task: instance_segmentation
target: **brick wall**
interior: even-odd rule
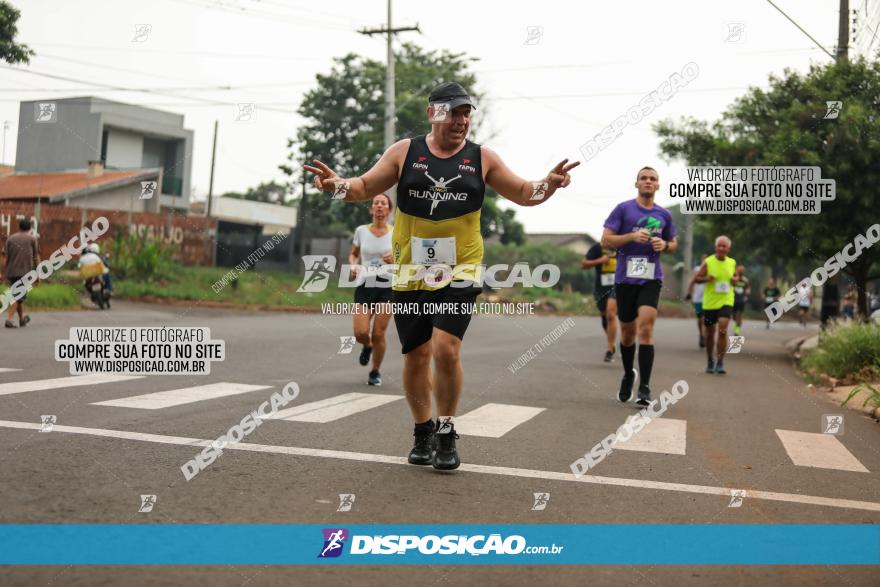
[[[165,214],[74,208],[59,205],[41,204],[38,219],[36,205],[31,203],[0,202],[0,247],[4,246],[8,235],[18,231],[18,220],[26,216],[38,227],[41,259],[46,259],[79,232],[82,226],[91,226],[96,218],[103,216],[109,220],[110,229],[96,242],[112,253],[112,242],[118,233],[144,234],[149,240],[158,240],[173,247],[176,258],[185,265],[211,265],[213,261],[213,243],[216,235],[217,221],[199,216],[186,216],[179,213],[169,213]]]

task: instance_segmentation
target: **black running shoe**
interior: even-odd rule
[[[604,362],[609,363],[611,362],[613,358],[614,352],[609,350],[610,351],[606,351],[604,358]]]
[[[416,424],[414,428],[414,445],[408,456],[408,463],[418,465],[427,465],[432,463],[432,449],[435,426],[433,420],[423,424]]]
[[[650,396],[651,392],[649,387],[643,384],[639,386],[638,393],[638,398],[636,404],[643,406],[648,406],[650,403]]]
[[[363,346],[359,358],[359,362],[362,366],[366,366],[369,362],[371,357],[372,347]]]
[[[619,402],[628,402],[632,396],[632,390],[635,379],[635,375],[632,371],[628,374],[624,375],[621,382],[618,397]]]
[[[437,431],[434,435],[434,450],[432,464],[435,469],[442,470],[450,470],[457,469],[460,465],[460,461],[456,447],[456,441],[459,437],[452,424],[447,424],[443,427],[444,432]]]
[[[382,382],[381,375],[379,371],[374,369],[370,371],[368,378],[368,384],[371,386],[381,386]]]
[[[715,365],[714,361],[710,359],[710,360],[707,361],[707,365],[705,371],[705,372],[710,374],[715,372]]]
[[[716,363],[715,368],[715,373],[718,374],[726,374],[726,371],[723,364],[723,361],[720,360]]]

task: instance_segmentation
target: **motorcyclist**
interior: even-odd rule
[[[91,243],[83,249],[83,253],[78,262],[78,267],[83,275],[86,279],[85,286],[88,292],[88,280],[101,274],[106,297],[112,296],[112,278],[110,272],[111,267],[107,256],[100,254],[100,246],[96,243]]]

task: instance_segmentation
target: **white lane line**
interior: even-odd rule
[[[614,445],[615,449],[668,454],[686,455],[686,420],[662,418],[655,418],[640,431],[624,442],[619,442]]]
[[[272,418],[290,421],[322,423],[326,423],[349,416],[402,399],[404,396],[376,394],[354,393],[348,393],[278,411]]]
[[[220,382],[211,384],[158,392],[123,398],[92,403],[93,405],[132,408],[153,410],[160,409],[222,397],[270,388],[272,386]]]
[[[128,381],[143,378],[143,376],[131,376],[100,374],[90,374],[40,380],[4,383],[0,384],[0,395],[4,395],[61,388],[101,384],[122,381]]]
[[[845,447],[834,435],[828,434],[781,430],[777,429],[776,432],[782,443],[789,457],[795,465],[802,466],[858,472],[870,472]]]
[[[569,472],[565,473],[485,465],[463,464],[458,471],[557,481],[577,482],[604,485],[721,496],[729,499],[733,490],[744,491],[747,498],[811,505],[880,512],[880,503],[806,495],[676,483],[587,475],[577,478]],[[413,466],[408,464],[406,458],[384,455],[332,450],[244,443],[228,444],[224,449],[311,457],[339,459],[363,462]],[[51,433],[39,435],[50,439],[52,433],[70,433],[185,446],[202,447],[209,446],[212,441],[208,440],[114,430],[55,425]],[[38,431],[42,423],[7,421],[0,420],[0,427]]]
[[[12,368],[0,368],[0,373],[11,372],[19,371],[22,369]]]
[[[541,408],[513,405],[489,403],[463,415],[455,418],[455,430],[463,435],[495,438],[499,438],[517,426],[531,419],[546,409]]]

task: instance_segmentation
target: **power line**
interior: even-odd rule
[[[771,0],[767,0],[767,2],[783,15],[787,19],[793,24],[811,40],[824,52],[833,59],[836,59],[836,56],[832,54],[820,43],[813,37],[795,21],[790,17],[780,8]]]
[[[237,8],[220,3],[213,3],[206,4],[202,3],[197,0],[170,0],[175,2],[182,3],[201,8],[241,16],[246,16],[276,22],[281,21],[298,26],[312,28],[319,27],[332,30],[351,32],[351,26],[331,24],[329,21],[321,21],[313,20],[310,22],[300,17],[292,17],[292,15],[269,12],[241,6]]]
[[[494,101],[504,101],[526,99],[532,100],[535,99],[560,99],[573,98],[596,97],[636,96],[643,96],[649,92],[643,91],[636,91],[632,92],[617,92],[595,93],[554,95],[532,96],[500,97],[493,98]],[[749,87],[720,87],[716,88],[696,88],[679,90],[678,93],[691,93],[702,92],[725,91],[736,91],[746,89]]]
[[[39,49],[40,46],[66,48],[103,52],[135,52],[139,54],[170,54],[176,56],[187,55],[214,58],[231,59],[289,60],[294,61],[326,61],[326,58],[310,57],[303,57],[288,55],[258,54],[226,53],[222,52],[190,51],[139,48],[120,46],[104,46],[71,44],[65,43],[37,42],[28,44]]]
[[[154,91],[211,91],[218,90],[227,91],[266,88],[299,86],[312,84],[315,80],[298,80],[289,82],[277,82],[241,85],[231,85],[227,84],[198,86],[191,86],[179,88],[150,88]],[[178,81],[191,81],[180,78],[161,75],[132,69],[127,67],[123,68],[110,66],[105,64],[73,59],[45,54],[41,54],[37,57],[45,57],[106,70],[112,70]],[[7,91],[14,91],[0,87],[0,92]],[[63,90],[39,90],[42,91],[65,91]]]
[[[96,82],[89,80],[84,80],[18,68],[7,65],[0,64],[0,68],[16,71],[23,73],[67,81],[80,84],[84,83],[90,85],[118,91],[126,91],[162,95],[190,100],[217,105],[235,106],[237,103],[231,102],[227,102],[192,96],[181,95],[167,91],[157,90],[153,88],[129,88]],[[289,110],[285,110],[264,106],[264,109],[289,114],[296,113]]]

